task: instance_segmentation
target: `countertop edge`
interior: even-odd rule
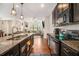
[[[33,35],[35,34],[31,34],[25,37],[21,38],[22,40],[16,44],[12,46],[6,50],[1,53],[0,54],[1,55],[5,54],[5,53],[14,47],[19,44],[24,40]]]
[[[65,41],[60,41],[60,42],[65,44],[71,48],[79,52],[79,50],[78,50],[74,48],[68,44],[65,43]],[[46,35],[52,36],[50,37],[57,39],[49,33]]]

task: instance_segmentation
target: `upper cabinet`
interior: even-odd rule
[[[79,3],[75,3],[74,6],[74,22],[79,22]]]
[[[54,10],[52,14],[53,14],[54,20],[55,27],[56,26],[62,26],[66,25],[75,24],[77,22],[78,24],[79,18],[78,19],[79,14],[79,7],[78,9],[79,5],[79,4],[75,3],[77,4],[69,3],[58,3]]]
[[[67,3],[60,3],[62,4],[58,4],[56,8],[57,8],[58,18],[60,17],[62,13],[63,13],[67,10],[69,9],[69,4]]]

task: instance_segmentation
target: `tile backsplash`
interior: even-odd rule
[[[79,30],[79,24],[77,24],[73,25],[63,26],[61,27],[68,30]]]
[[[79,40],[79,30],[69,30],[65,31],[65,39],[70,39]]]

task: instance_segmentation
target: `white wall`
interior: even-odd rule
[[[54,20],[52,14],[52,13],[51,11],[50,15],[45,17],[45,23],[44,34],[44,38],[48,37],[47,36],[47,33],[53,33],[54,27],[55,29],[54,24]],[[55,10],[54,9],[57,4],[57,3],[53,6],[52,11]]]
[[[16,32],[18,30],[16,28],[20,29],[19,30],[19,31],[23,31],[25,27],[23,27],[25,26],[21,24],[24,22],[28,22],[28,30],[31,30],[31,28],[34,24],[34,27],[37,27],[38,25],[38,30],[42,30],[41,31],[43,30],[42,23],[42,21],[46,18],[42,17],[37,17],[35,18],[31,17],[27,17],[29,18],[25,18],[24,20],[1,20],[0,18],[0,30],[2,30],[6,33],[9,34],[7,33],[12,33],[12,31],[13,27],[17,27],[15,28],[13,32]]]
[[[45,18],[45,23],[44,34],[44,38],[48,37],[47,36],[47,33],[53,33],[54,26],[53,21],[52,14],[48,16]]]
[[[28,22],[28,30],[31,30],[33,25],[35,26],[33,27],[38,27],[40,29],[38,30],[43,30],[42,23],[42,21],[46,18],[42,17],[38,17],[32,18],[34,17],[29,17],[27,18],[23,21]]]
[[[12,31],[13,26],[18,27],[16,28],[21,28],[21,23],[19,21],[15,20],[0,20],[0,31],[1,29],[4,33],[8,34],[9,32],[9,34],[13,32]],[[16,32],[16,29],[15,30]]]
[[[61,28],[68,30],[79,30],[79,24],[76,24],[72,25],[62,26]]]

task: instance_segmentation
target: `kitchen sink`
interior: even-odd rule
[[[24,37],[29,35],[21,35],[16,37],[14,37],[6,40],[19,40]]]
[[[0,42],[0,47],[10,45],[13,43],[13,39],[15,42],[15,40],[19,40],[24,37],[25,37],[24,34],[23,36],[19,36],[9,39],[8,39],[5,41]]]

